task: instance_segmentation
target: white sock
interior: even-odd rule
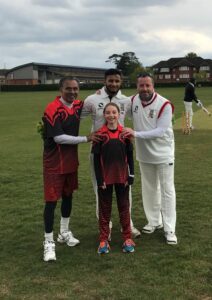
[[[54,242],[53,233],[54,232],[48,233],[45,232],[44,235],[45,241],[49,241]]]
[[[61,217],[60,224],[60,233],[65,232],[63,231],[68,231],[69,229],[69,224],[70,218],[65,218]]]

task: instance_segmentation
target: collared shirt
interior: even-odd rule
[[[92,121],[92,131],[96,131],[97,130],[102,126],[104,125],[105,121],[103,116],[103,112],[105,105],[111,102],[112,102],[118,105],[120,109],[120,114],[119,123],[124,126],[124,120],[126,116],[130,111],[131,105],[131,101],[130,97],[127,97],[121,93],[120,89],[117,94],[110,99],[108,94],[106,93],[105,88],[104,86],[100,91],[99,95],[98,93],[89,96],[85,99],[81,115],[81,119],[82,118],[88,115],[91,115]]]
[[[44,171],[48,173],[61,174],[76,172],[79,164],[78,159],[77,145],[71,145],[57,144],[54,139],[56,136],[67,135],[75,137],[78,137],[80,119],[80,115],[82,108],[83,103],[79,100],[74,100],[70,108],[65,105],[61,101],[60,96],[57,96],[54,101],[48,104],[44,112],[43,120],[44,124],[44,148],[43,161]]]
[[[147,105],[143,106],[140,99],[139,95],[135,96],[132,102],[132,116],[135,133],[136,152],[136,156],[137,160],[146,163],[158,164],[163,163],[172,163],[174,160],[174,136],[172,126],[172,105],[168,100],[156,93],[152,96],[152,100]]]

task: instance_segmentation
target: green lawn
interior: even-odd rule
[[[212,118],[208,117],[194,105],[195,114],[194,119],[195,130],[189,136],[181,134],[180,123],[183,107],[183,88],[158,89],[157,91],[170,99],[175,105],[176,126],[175,130],[176,148],[176,161],[175,178],[177,197],[177,228],[178,246],[166,245],[162,230],[150,235],[144,235],[136,241],[136,252],[129,255],[123,254],[121,250],[122,243],[115,201],[113,207],[113,218],[114,226],[111,245],[112,251],[106,256],[98,256],[96,252],[98,243],[98,229],[95,214],[95,203],[90,176],[88,156],[90,146],[86,144],[79,145],[80,161],[79,175],[80,187],[74,196],[73,213],[71,221],[71,228],[81,243],[77,248],[71,248],[57,244],[57,263],[46,263],[42,262],[43,222],[42,163],[42,142],[36,131],[36,124],[40,119],[45,106],[58,93],[52,92],[16,93],[0,93],[0,147],[1,167],[0,178],[1,198],[0,221],[0,299],[24,299],[28,300],[47,299],[99,300],[140,299],[145,300],[196,299],[207,300],[212,299],[211,274],[212,249],[211,245],[212,171]],[[140,229],[146,224],[140,194],[140,177],[136,161],[136,177],[133,189],[133,222]],[[212,88],[199,88],[196,92],[205,105],[211,110],[212,100]],[[87,134],[90,130],[90,118],[81,122],[81,134]],[[60,211],[58,206],[55,219],[55,235],[59,228]],[[80,94],[82,99],[91,92],[84,91]],[[135,91],[127,90],[126,95],[132,95]]]

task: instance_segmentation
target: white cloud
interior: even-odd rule
[[[150,1],[144,0],[133,0],[129,1],[117,0],[110,0],[106,2],[102,0],[30,0],[17,0],[12,2],[0,0],[0,16],[1,20],[0,35],[0,69],[5,63],[8,68],[31,61],[101,67],[110,67],[105,62],[110,55],[132,50],[145,66],[150,65],[169,58],[183,56],[189,52],[194,52],[205,58],[212,58],[212,39],[211,35],[212,19],[210,15],[212,10],[212,2],[208,0],[184,0],[154,0]]]
[[[46,7],[68,7],[69,5],[69,1],[67,0],[59,0],[61,1],[55,0],[48,0],[42,1],[44,0],[31,0],[31,2],[32,4]]]

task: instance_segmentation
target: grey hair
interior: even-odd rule
[[[59,88],[62,88],[64,84],[64,82],[69,80],[72,81],[76,81],[78,83],[78,87],[80,84],[79,80],[75,77],[70,76],[66,76],[66,77],[61,78],[59,82]]]

